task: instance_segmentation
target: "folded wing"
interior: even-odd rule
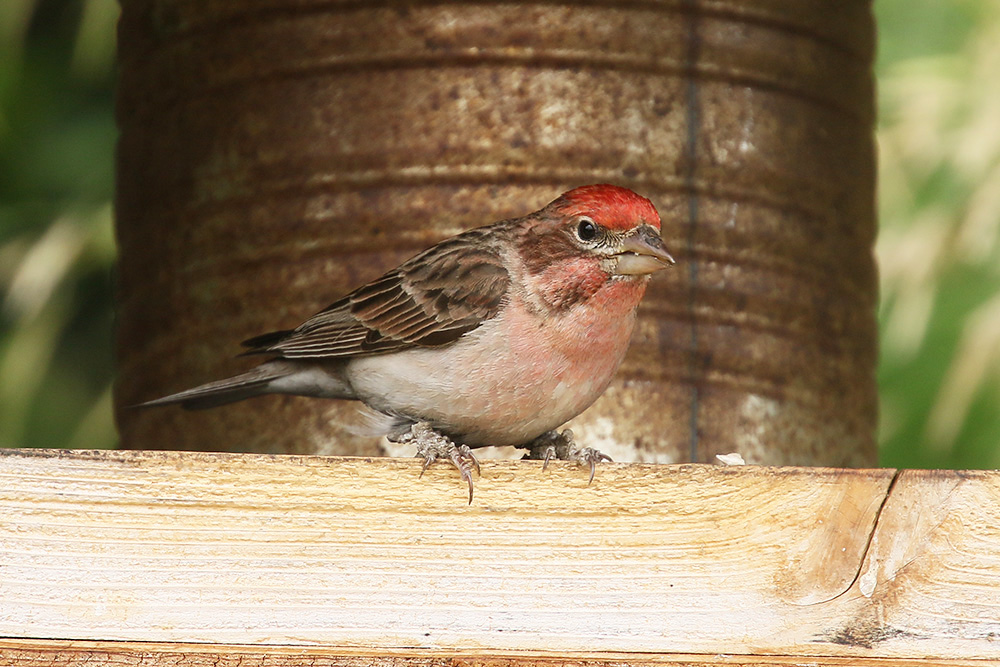
[[[496,315],[503,305],[509,286],[509,276],[497,251],[483,242],[482,230],[473,230],[436,245],[372,282],[343,297],[293,330],[274,332],[245,341],[249,354],[271,354],[286,358],[339,358],[396,351],[412,347],[445,345],[454,341]]]

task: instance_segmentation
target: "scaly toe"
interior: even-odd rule
[[[469,447],[465,445],[457,446],[452,445],[452,450],[449,456],[452,463],[458,470],[462,478],[467,482],[469,491],[469,504],[471,505],[473,498],[473,487],[472,470],[474,469],[477,475],[480,475],[480,468],[479,463]]]
[[[591,484],[594,478],[597,464],[603,461],[612,462],[612,458],[594,448],[587,447],[583,448],[570,450],[568,460],[574,461],[579,465],[589,465],[590,473],[588,484]]]
[[[558,458],[556,451],[556,447],[554,445],[550,445],[545,448],[544,452],[543,465],[543,471],[546,470],[550,460],[554,458]]]
[[[543,470],[545,470],[550,460],[555,459],[574,462],[582,466],[590,466],[590,475],[588,484],[592,483],[598,463],[604,461],[613,461],[610,457],[596,449],[588,447],[581,448],[577,447],[571,430],[566,429],[561,432],[551,431],[540,436],[528,445],[528,458],[544,460]]]
[[[457,446],[450,439],[434,430],[427,423],[421,422],[412,426],[409,432],[400,438],[399,442],[407,442],[416,445],[416,456],[424,459],[420,475],[422,477],[427,468],[438,459],[447,459],[459,471],[461,478],[467,482],[469,490],[469,504],[471,505],[473,497],[473,485],[472,470],[480,475],[480,464],[469,447],[465,445]]]

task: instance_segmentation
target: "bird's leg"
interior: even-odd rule
[[[613,461],[610,457],[596,449],[588,447],[578,447],[574,441],[572,430],[566,429],[561,432],[550,431],[538,437],[528,445],[528,459],[544,460],[543,471],[547,466],[549,461],[554,458],[560,460],[576,462],[580,466],[589,466],[590,470],[589,485],[593,480],[598,462],[605,461]]]
[[[471,505],[473,497],[473,487],[472,470],[479,476],[480,472],[479,463],[469,447],[465,445],[457,445],[450,439],[435,430],[426,422],[417,422],[411,426],[410,430],[398,437],[395,441],[401,443],[408,443],[416,445],[417,449],[416,456],[424,459],[423,465],[420,476],[425,472],[429,465],[439,459],[448,459],[459,472],[462,478],[467,482],[469,490],[469,504]]]

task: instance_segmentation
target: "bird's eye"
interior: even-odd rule
[[[598,234],[598,229],[596,224],[588,218],[580,218],[576,231],[577,236],[580,240],[585,242],[594,240]]]

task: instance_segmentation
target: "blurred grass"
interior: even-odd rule
[[[880,392],[881,398],[881,464],[889,466],[949,468],[1000,468],[1000,294],[1000,4],[994,1],[880,0],[876,4],[881,39],[879,63],[880,236],[877,249],[882,279]]]
[[[1000,467],[1000,206],[1000,4],[993,0],[876,0],[881,46],[878,60],[881,233],[877,249],[882,275],[882,360],[879,375],[882,404],[882,464],[889,466],[959,468]],[[112,267],[114,256],[111,216],[115,130],[113,120],[114,29],[118,11],[115,0],[0,0],[0,446],[113,447],[116,441],[111,416]]]
[[[112,369],[112,306],[111,273],[114,257],[111,210],[115,130],[112,113],[114,58],[114,31],[118,10],[115,0],[0,0],[0,446],[75,447],[113,447],[116,441],[110,408]]]

